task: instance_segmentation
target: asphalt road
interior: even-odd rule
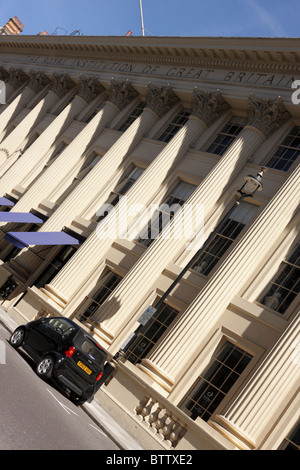
[[[49,384],[41,380],[35,373],[33,369],[34,365],[22,350],[16,351],[8,343],[9,334],[0,324],[0,450],[105,450],[112,451],[121,449],[105,433],[84,411],[81,407],[77,407],[67,398]]]

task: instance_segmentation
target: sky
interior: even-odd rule
[[[300,37],[300,0],[141,0],[145,32],[145,36],[249,37]],[[24,23],[23,35],[35,35],[46,30],[50,34],[63,35],[106,36],[123,36],[130,30],[133,36],[141,36],[140,0],[0,0],[0,24],[5,24],[10,17],[16,16]]]

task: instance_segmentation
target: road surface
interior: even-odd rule
[[[101,450],[116,451],[120,449],[116,443],[106,435],[104,431],[86,414],[82,408],[75,405],[51,385],[41,380],[34,372],[34,365],[22,350],[16,351],[8,343],[9,334],[0,324],[0,450]]]

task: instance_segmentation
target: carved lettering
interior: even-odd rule
[[[292,76],[288,74],[280,74],[257,72],[246,72],[243,70],[230,70],[199,68],[193,67],[160,65],[136,63],[101,61],[80,59],[45,57],[28,56],[25,61],[26,63],[64,67],[71,68],[84,68],[85,74],[88,70],[95,71],[112,71],[129,74],[133,73],[137,73],[156,76],[155,75],[178,78],[187,78],[191,80],[214,80],[232,83],[257,84],[266,87],[279,87],[290,88],[292,82],[300,77],[300,76]]]

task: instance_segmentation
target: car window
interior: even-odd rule
[[[74,339],[74,346],[82,351],[83,353],[96,362],[103,365],[106,359],[106,353],[89,338],[83,334],[79,333]]]
[[[75,331],[75,327],[74,327],[69,323],[63,319],[57,318],[53,318],[45,322],[45,326],[55,331],[62,336],[66,336],[65,337],[69,336]]]

